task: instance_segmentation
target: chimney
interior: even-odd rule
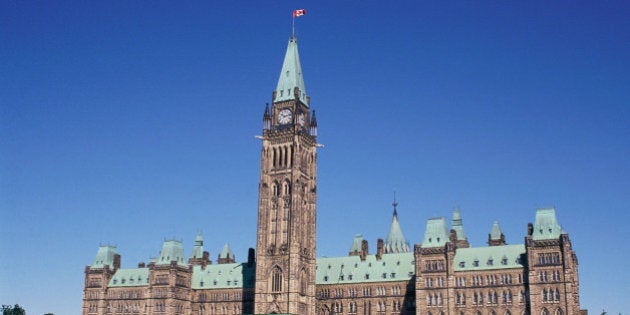
[[[247,262],[248,266],[253,266],[255,262],[255,249],[253,248],[249,248],[248,253],[248,257]]]
[[[380,237],[377,241],[377,247],[376,260],[381,260],[383,252],[384,247],[384,243],[383,239],[380,239]]]
[[[368,254],[368,241],[366,240],[362,240],[361,249],[360,257],[361,261],[365,261]]]
[[[145,266],[146,266],[144,262],[139,262],[138,264],[138,268],[145,268]]]
[[[116,270],[120,268],[121,264],[121,256],[119,254],[115,254],[114,256],[113,263],[113,269]]]
[[[532,223],[528,223],[527,231],[527,235],[530,236],[534,235],[533,234],[533,225]]]

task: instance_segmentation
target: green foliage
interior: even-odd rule
[[[24,315],[26,314],[24,309],[17,304],[13,305],[15,306],[6,305],[2,305],[2,315]]]

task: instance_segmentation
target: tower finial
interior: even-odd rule
[[[398,204],[396,198],[396,192],[394,189],[394,197],[392,205],[393,207],[393,215],[396,216],[397,216],[397,206]]]

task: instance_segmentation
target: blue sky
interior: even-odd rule
[[[294,2],[216,1],[176,3],[94,2],[5,1],[0,4],[0,216],[2,225],[0,272],[0,304],[22,304],[30,314],[79,314],[85,266],[93,262],[99,243],[117,244],[125,268],[158,255],[163,239],[182,239],[188,256],[197,231],[202,231],[213,261],[226,241],[241,262],[255,242],[260,143],[253,136],[260,134],[263,110],[275,88],[291,28],[291,10],[304,7],[308,14],[295,22],[306,88],[318,117],[319,141],[326,146],[318,154],[318,256],[347,255],[354,233],[363,233],[373,252],[377,237],[385,238],[391,218],[393,190],[397,192],[401,225],[409,243],[420,243],[427,217],[450,216],[453,207],[460,206],[469,239],[474,246],[484,246],[493,221],[499,221],[509,243],[521,243],[538,207],[555,206],[559,221],[570,236],[580,262],[581,306],[596,314],[604,308],[612,314],[628,313],[628,247],[626,243],[630,198],[630,6],[627,1],[427,2],[340,1]]]

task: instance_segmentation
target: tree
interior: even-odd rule
[[[6,305],[2,305],[2,315],[24,315],[26,314],[24,309],[17,304],[13,305],[15,306]]]

